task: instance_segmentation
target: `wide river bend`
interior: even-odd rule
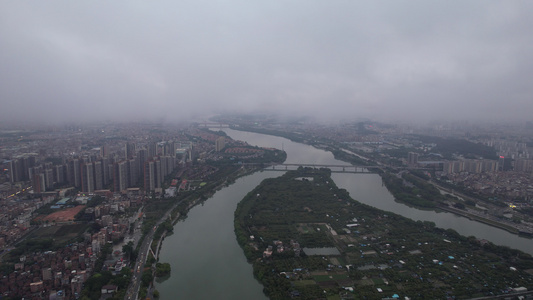
[[[186,219],[177,223],[172,234],[163,241],[159,262],[170,262],[172,270],[170,278],[155,285],[163,300],[169,299],[267,299],[262,292],[262,286],[254,279],[251,265],[247,262],[243,252],[237,243],[234,233],[233,221],[235,208],[241,199],[264,179],[283,175],[281,171],[262,171],[237,179],[235,183],[218,191],[202,205],[197,206],[191,209]],[[451,228],[463,235],[486,239],[496,244],[518,249],[533,255],[533,240],[515,235],[503,230],[445,212],[438,213],[416,209],[394,201],[393,197],[382,184],[380,176],[376,174],[333,173],[332,177],[338,187],[346,189],[354,199],[377,208],[405,216],[414,220],[431,221],[439,227],[447,229]],[[251,145],[265,147],[283,148],[287,153],[286,163],[297,164],[312,164],[349,165],[344,162],[335,159],[331,153],[304,144],[296,143],[284,138],[254,133],[223,129],[232,139],[245,141]]]

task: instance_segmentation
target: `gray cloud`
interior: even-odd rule
[[[248,1],[93,1],[86,3],[67,1],[43,2],[6,1],[0,4],[0,117],[3,121],[28,120],[42,121],[109,120],[181,120],[194,116],[223,112],[272,112],[286,115],[307,114],[330,120],[351,117],[366,117],[382,119],[415,119],[530,120],[533,66],[532,4],[528,1],[339,1],[273,1],[256,3]]]

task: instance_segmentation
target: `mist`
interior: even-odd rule
[[[531,120],[531,104],[533,68],[533,4],[529,1],[341,1],[334,2],[312,1],[159,1],[155,2],[129,1],[54,2],[4,1],[0,6],[0,123],[6,122],[145,121],[180,122],[218,113],[268,113],[286,117],[309,116],[325,121],[355,118],[369,118],[379,120],[461,120],[522,121]]]

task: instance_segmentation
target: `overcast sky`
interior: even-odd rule
[[[223,112],[263,112],[287,115],[310,115],[329,120],[363,117],[381,120],[447,119],[502,120],[533,121],[533,1],[316,1],[312,0],[292,1],[188,1],[0,1],[0,117],[3,122],[24,119],[53,121],[158,120],[173,121]]]

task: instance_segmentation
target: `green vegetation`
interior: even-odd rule
[[[26,239],[18,244],[16,248],[10,251],[3,260],[9,262],[16,262],[21,255],[26,255],[33,252],[44,251],[54,251],[72,242],[77,241],[84,232],[89,228],[89,224],[72,224],[68,225],[43,227],[37,229],[30,233]]]
[[[170,219],[167,219],[158,226],[155,233],[154,234],[154,240],[158,240],[162,235],[165,231],[170,232],[174,231],[173,230],[173,226]]]
[[[368,162],[354,155],[348,153],[338,148],[331,146],[330,146],[324,150],[329,151],[333,153],[335,159],[336,159],[348,162],[352,164],[353,165],[359,165],[357,166],[363,165],[363,166],[368,164]]]
[[[101,196],[97,195],[93,196],[92,196],[90,200],[87,201],[86,207],[95,207],[104,202],[105,198]]]
[[[82,292],[82,299],[87,299],[96,300],[100,298],[101,294],[101,288],[109,282],[113,277],[112,273],[108,271],[104,271],[95,274],[88,279],[84,284],[84,288]]]
[[[141,282],[144,287],[148,287],[151,282],[152,282],[153,278],[152,272],[143,272],[141,279]]]
[[[161,277],[165,276],[170,275],[171,269],[171,267],[169,263],[156,263],[156,275],[157,277]]]
[[[406,158],[408,157],[408,153],[411,152],[415,151],[415,149],[414,148],[402,147],[398,147],[400,148],[396,148],[386,149],[381,152],[384,154],[389,155],[396,158]]]
[[[491,204],[497,205],[502,207],[506,207],[508,205],[503,202],[491,200],[488,196],[484,195],[466,187],[462,184],[455,184],[447,182],[444,180],[436,180],[436,181],[440,186],[453,190],[458,191],[458,192],[467,196],[485,201],[491,202]]]
[[[57,249],[57,245],[54,245],[54,240],[51,238],[36,238],[32,239],[28,239],[18,244],[16,248],[10,251],[8,255],[4,260],[13,263],[18,262],[20,256],[22,255],[31,253],[37,251],[46,251],[50,250],[51,251]]]
[[[52,213],[58,211],[57,209],[52,209],[51,206],[52,206],[56,203],[49,203],[42,206],[33,213],[35,215],[47,215]]]
[[[436,208],[439,202],[444,200],[444,196],[440,194],[439,190],[429,183],[414,176],[407,173],[404,173],[401,177],[388,173],[382,174],[382,179],[387,188],[394,196],[397,201],[424,208]]]
[[[97,195],[95,195],[90,198],[85,206],[83,210],[76,214],[75,219],[77,221],[84,221],[86,222],[91,221],[91,218],[85,214],[86,209],[90,207],[92,208],[97,206],[105,201],[105,198],[101,196]]]
[[[425,143],[433,143],[437,146],[431,151],[442,154],[446,159],[453,159],[453,154],[458,154],[463,156],[467,158],[472,158],[481,157],[487,159],[497,160],[498,158],[496,151],[493,147],[486,146],[480,143],[476,143],[461,139],[449,138],[445,138],[430,136],[415,136]]]
[[[113,300],[124,299],[126,290],[132,278],[133,272],[128,268],[123,268],[117,275],[113,275],[110,271],[102,271],[94,273],[84,284],[84,288],[82,291],[80,299],[85,300],[89,299],[94,300],[100,299],[101,293],[101,288],[105,285],[114,285],[118,287],[118,292],[109,299]]]
[[[452,230],[439,229],[431,222],[416,222],[398,215],[387,213],[352,200],[345,190],[338,189],[329,176],[329,170],[300,169],[288,172],[281,177],[265,180],[240,202],[235,213],[235,230],[237,239],[253,269],[255,277],[263,284],[266,295],[271,299],[285,299],[293,297],[300,299],[328,298],[371,299],[390,297],[395,294],[412,298],[442,299],[447,297],[468,298],[507,293],[508,289],[521,286],[532,288],[533,277],[529,274],[533,268],[533,257],[519,251],[479,241],[473,237],[465,237]],[[413,180],[411,189],[419,189],[422,198],[434,195],[434,191],[412,175],[407,175],[406,179]],[[337,248],[339,255],[307,255],[305,248],[324,248]],[[346,292],[345,287],[353,288],[357,293]]]
[[[110,255],[112,252],[112,244],[110,243],[108,243],[103,246],[103,247],[100,255],[95,263],[94,272],[95,275],[101,271],[103,267],[105,261],[108,255]]]
[[[131,241],[122,246],[122,251],[127,259],[132,262],[136,261],[138,254],[138,250],[133,248],[134,243]]]
[[[262,148],[255,146],[240,146],[237,148],[248,149],[251,151],[247,152],[227,152],[219,152],[220,157],[218,161],[210,160],[206,162],[210,165],[219,167],[224,165],[240,163],[245,163],[266,164],[275,162],[276,163],[281,163],[286,160],[286,153],[283,151],[275,149],[268,149]],[[226,149],[230,149],[233,147],[227,146]]]

